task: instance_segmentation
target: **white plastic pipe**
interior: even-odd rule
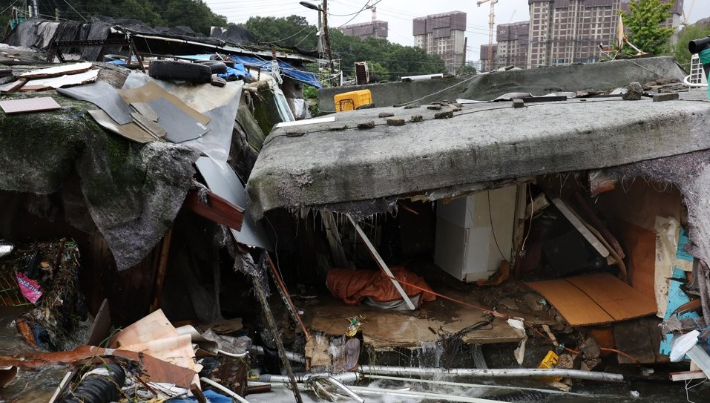
[[[234,392],[218,383],[211,380],[205,377],[201,377],[200,380],[214,387],[227,394],[236,400],[241,403],[249,403],[248,401]]]
[[[352,386],[351,389],[364,394],[373,394],[406,397],[413,397],[429,399],[437,401],[462,402],[475,403],[500,403],[501,401],[477,398],[471,397],[450,395],[416,391],[400,390],[393,390],[381,388],[365,387],[360,387]]]
[[[623,382],[625,378],[621,374],[575,370],[559,369],[451,369],[447,370],[442,368],[422,368],[387,366],[374,366],[364,365],[359,368],[360,372],[364,374],[371,374],[401,376],[427,376],[440,375],[481,377],[490,378],[514,378],[537,377],[559,377],[608,382]]]
[[[496,389],[503,390],[526,391],[531,391],[552,394],[562,394],[566,396],[572,396],[589,397],[589,395],[577,393],[568,392],[552,389],[533,388],[514,386],[492,385],[468,383],[453,382],[437,380],[432,380],[416,378],[397,377],[380,375],[366,375],[363,377],[370,379],[379,379],[390,380],[409,383],[420,383],[438,385],[452,386],[464,388],[473,388]],[[595,395],[595,397],[599,397],[599,395]]]
[[[331,376],[329,376],[326,380],[337,387],[342,390],[354,399],[360,403],[364,403],[364,400],[350,389],[341,383]]]
[[[352,383],[359,381],[361,378],[359,374],[354,372],[344,372],[346,373],[333,374],[325,373],[303,374],[295,374],[296,382],[307,382],[311,377],[322,378],[326,378],[331,377],[341,382]],[[259,376],[259,382],[275,383],[284,382],[289,382],[289,378],[282,375],[263,374]]]

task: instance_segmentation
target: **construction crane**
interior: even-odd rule
[[[695,0],[693,0],[688,10],[688,13],[686,14],[684,9],[682,12],[683,21],[682,21],[681,25],[687,25],[695,3]]]
[[[479,8],[482,4],[489,2],[490,3],[489,24],[489,34],[488,57],[489,71],[492,71],[493,65],[493,52],[494,30],[495,18],[494,9],[494,5],[500,0],[480,0],[476,3]]]

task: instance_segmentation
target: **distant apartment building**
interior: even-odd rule
[[[526,21],[507,24],[501,24],[497,26],[496,36],[497,48],[495,52],[496,54],[494,58],[495,63],[493,68],[512,65],[516,67],[523,68],[527,66],[529,39],[530,21]]]
[[[465,49],[466,13],[458,11],[441,14],[429,15],[425,17],[415,18],[413,24],[414,46],[424,49],[428,54],[439,55],[444,62],[448,71],[453,74],[456,74],[459,68],[464,64],[465,54]]]
[[[629,0],[528,0],[530,11],[530,23],[527,67],[566,65],[574,63],[586,63],[599,62],[601,55],[599,44],[609,45],[616,42],[620,10],[628,10]],[[672,10],[672,15],[664,25],[669,26],[678,26],[683,7],[683,0],[677,0]]]
[[[491,71],[491,67],[496,68],[489,61],[489,45],[480,45],[480,72],[486,72]],[[493,51],[492,55],[494,62],[497,58],[497,44],[493,44]]]
[[[367,23],[363,23],[348,25],[339,28],[344,35],[357,37],[363,39],[371,37],[387,39],[388,35],[388,22],[386,21],[375,20]]]

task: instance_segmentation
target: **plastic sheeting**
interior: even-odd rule
[[[285,61],[280,60],[278,61],[279,69],[281,74],[300,82],[318,88],[323,87],[314,74],[306,71],[300,70]],[[246,66],[255,67],[265,71],[271,71],[271,60],[266,60],[252,56],[240,55],[232,55],[231,59]]]

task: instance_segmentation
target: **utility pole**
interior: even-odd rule
[[[462,61],[461,68],[462,69],[465,67],[466,63],[467,44],[467,37],[465,37],[464,44]]]
[[[327,10],[327,0],[322,0],[322,10],[323,20],[324,34],[326,53],[328,57],[331,80],[328,80],[332,82],[332,78],[334,74],[334,68],[329,38],[329,30],[327,20],[328,11]]]

